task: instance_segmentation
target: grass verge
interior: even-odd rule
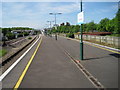
[[[7,52],[7,50],[3,49],[1,49],[0,52],[0,57],[4,56]]]

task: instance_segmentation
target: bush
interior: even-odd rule
[[[23,33],[19,33],[18,36],[19,37],[23,37]]]
[[[32,37],[28,37],[28,39],[32,39]]]
[[[23,36],[28,36],[30,34],[27,32],[22,33],[25,35]]]
[[[74,34],[72,33],[68,33],[67,32],[66,37],[73,38],[74,38]]]
[[[7,33],[6,36],[9,40],[11,39],[15,39],[15,34],[11,33]]]

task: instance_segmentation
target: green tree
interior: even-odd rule
[[[2,32],[5,37],[7,33],[11,32],[11,28],[2,28]]]
[[[70,26],[70,23],[68,22],[66,22],[66,26]]]
[[[15,34],[14,34],[10,32],[6,34],[6,36],[9,40],[14,39],[15,39]]]
[[[109,23],[109,19],[107,18],[105,18],[101,20],[97,26],[97,30],[99,31],[106,32],[107,30],[106,29],[106,25]]]
[[[114,19],[115,26],[114,33],[120,34],[120,8],[116,14],[115,18]]]
[[[74,25],[74,29],[73,33],[76,33],[80,31],[80,25],[76,25],[75,27]]]
[[[94,21],[92,21],[88,23],[86,29],[89,33],[89,31],[94,32],[92,31],[96,30],[96,23],[95,25]]]
[[[109,32],[113,32],[115,27],[114,19],[110,20],[109,20],[106,25],[106,31]]]
[[[83,32],[87,32],[87,29],[86,31],[87,27],[87,24],[83,24]]]

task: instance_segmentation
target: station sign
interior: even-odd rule
[[[84,22],[84,12],[83,11],[79,13],[78,14],[77,16],[78,20],[78,24],[83,24]]]

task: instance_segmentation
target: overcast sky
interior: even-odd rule
[[[46,25],[48,20],[50,20],[54,21],[54,16],[48,14],[51,12],[59,12],[63,13],[61,15],[57,15],[57,24],[59,24],[63,22],[70,22],[72,24],[76,25],[77,23],[77,15],[80,11],[80,7],[78,2],[2,2],[2,4],[0,3],[2,10],[1,9],[0,13],[2,13],[2,17],[0,17],[1,20],[2,18],[2,27],[21,27],[19,26],[25,27],[40,28],[38,29],[48,27],[48,25]],[[111,19],[116,16],[115,15],[117,11],[118,7],[118,3],[116,2],[83,2],[83,10],[85,14],[85,22],[88,22],[93,21],[97,23],[102,19],[106,17],[110,19]]]

